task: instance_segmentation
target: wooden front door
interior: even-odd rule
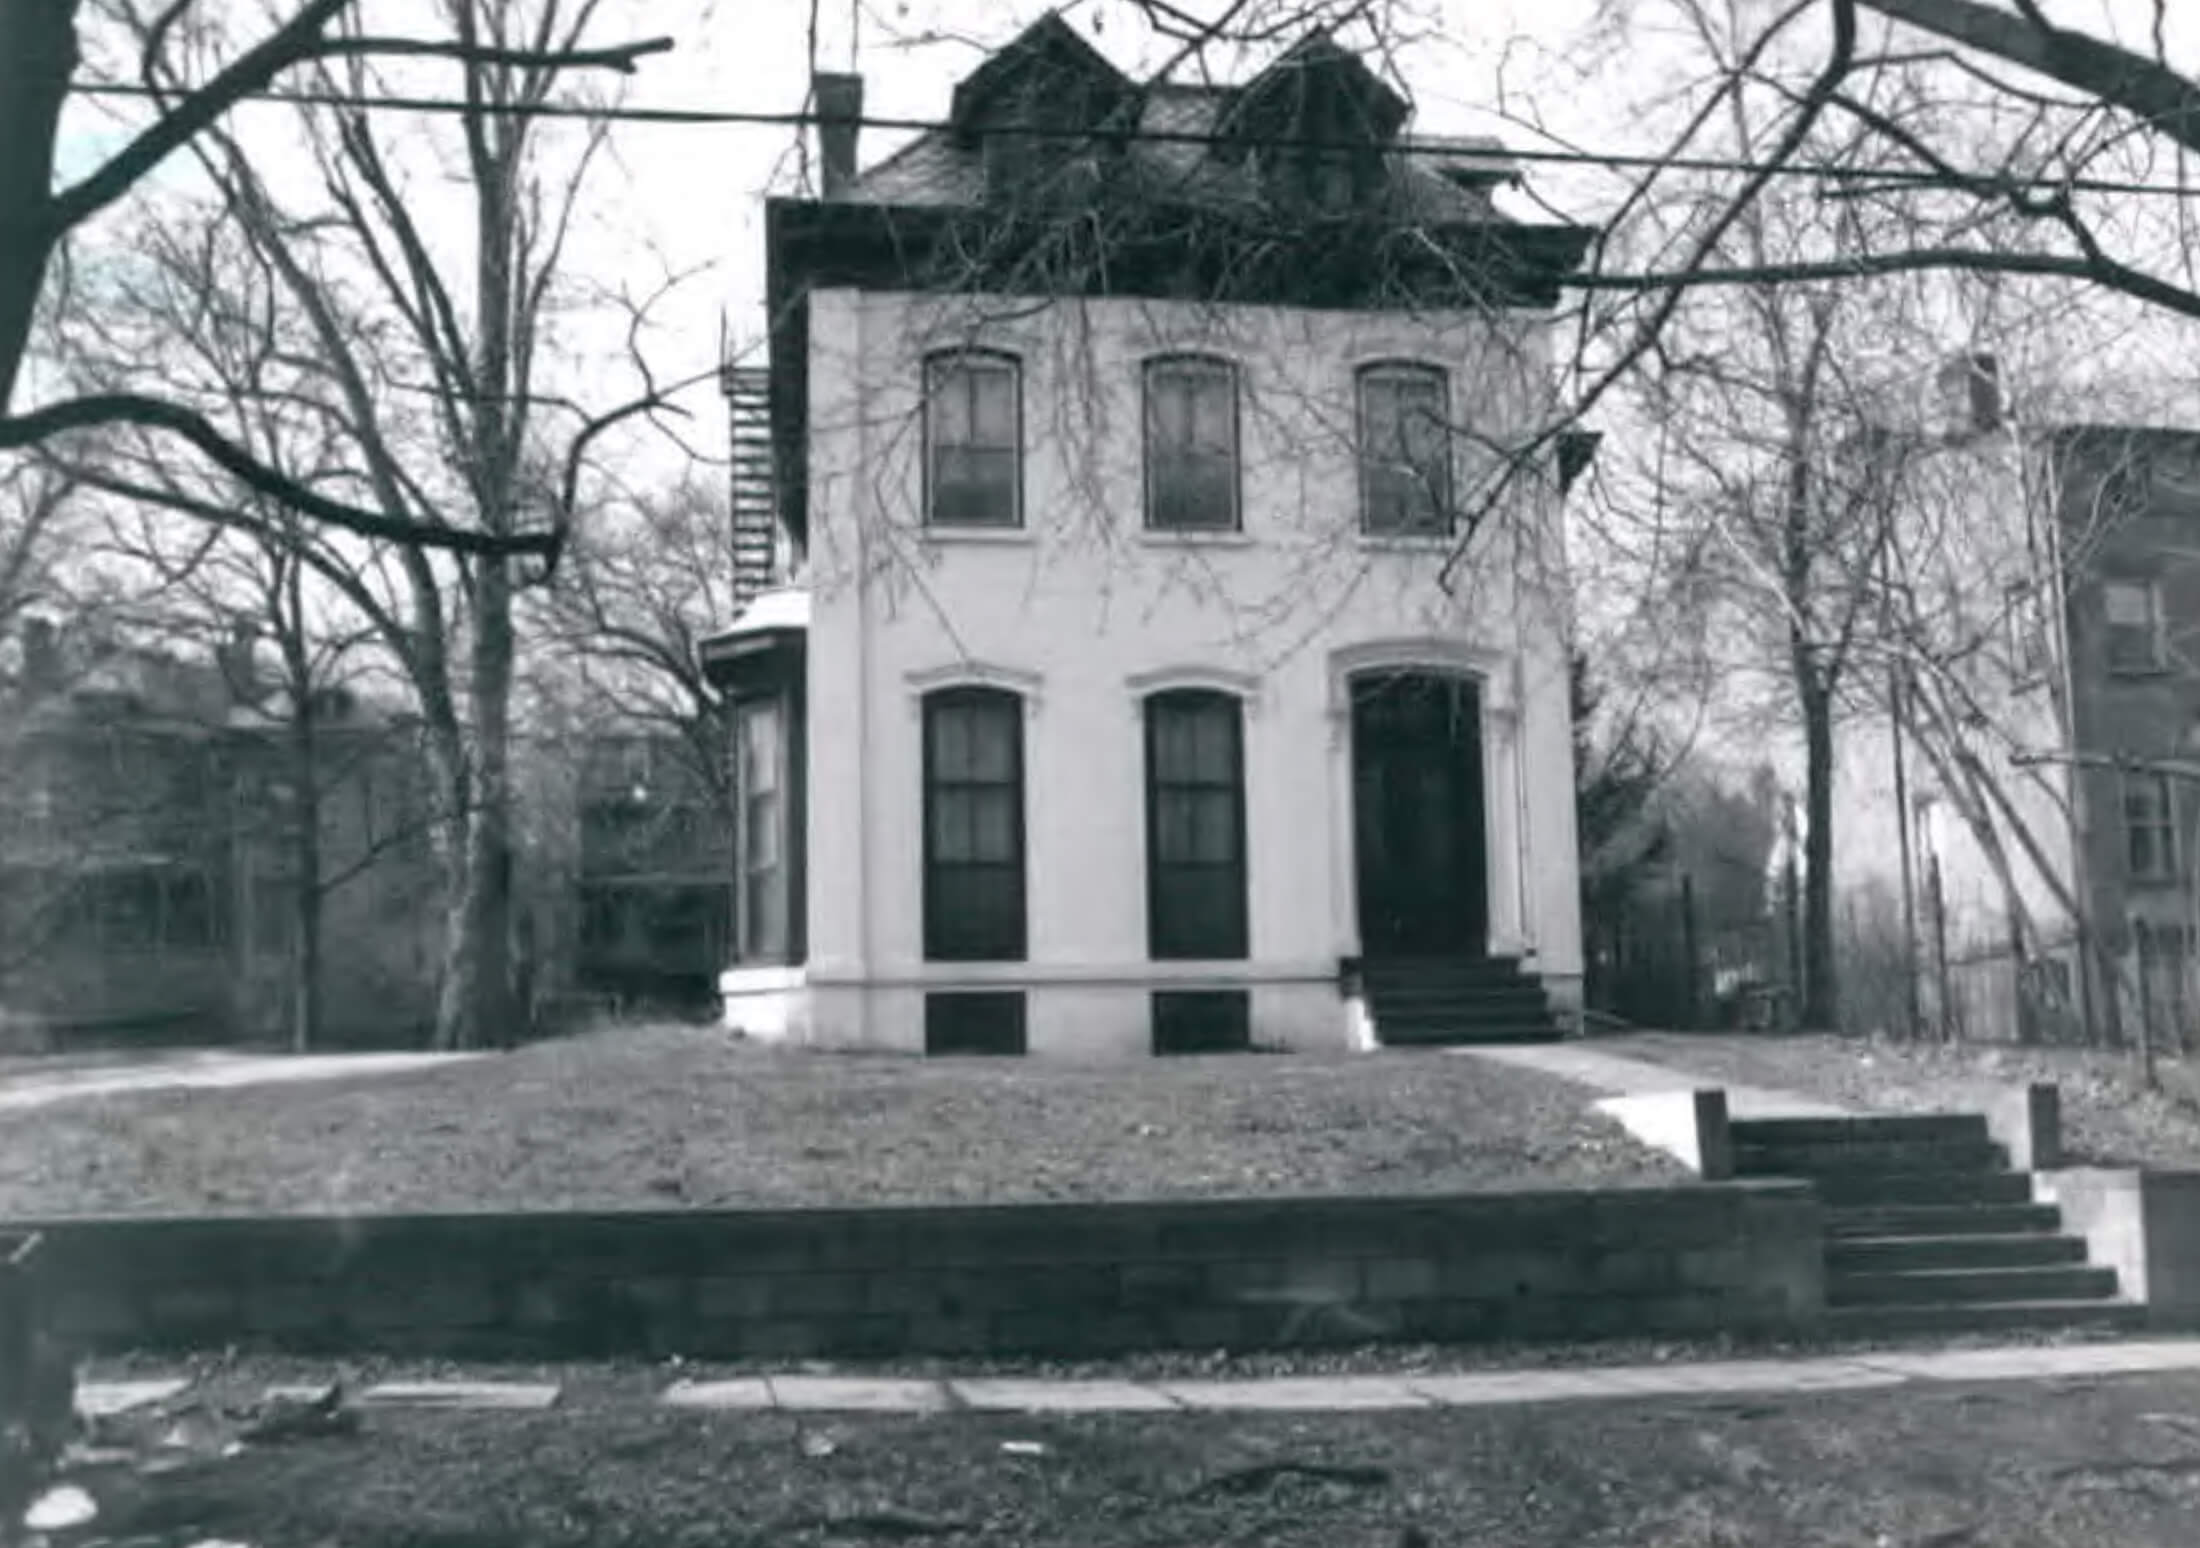
[[[1383,672],[1358,677],[1352,684],[1352,737],[1358,906],[1362,953],[1368,956],[1419,956],[1485,952],[1488,920],[1479,692],[1471,679],[1435,674]]]

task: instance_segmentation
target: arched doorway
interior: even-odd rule
[[[1482,752],[1481,697],[1477,680],[1467,674],[1380,668],[1350,678],[1356,891],[1361,950],[1366,957],[1479,955],[1487,950],[1489,918]]]

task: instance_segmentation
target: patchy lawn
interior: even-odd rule
[[[39,1215],[783,1206],[1517,1189],[1685,1179],[1681,1169],[1584,1108],[1588,1093],[1568,1083],[1442,1053],[1182,1058],[1107,1067],[808,1054],[748,1047],[709,1029],[649,1027],[611,1031],[436,1070],[297,1085],[88,1096],[10,1115],[0,1130],[0,1218]]]
[[[2200,1512],[2200,1379],[2165,1376],[1785,1396],[1713,1397],[1394,1413],[836,1418],[667,1412],[634,1402],[523,1414],[372,1413],[362,1434],[264,1449],[103,1492],[100,1532],[145,1548],[174,1548],[212,1536],[268,1548],[547,1548],[887,1543],[1097,1548],[1256,1544],[1287,1548],[1877,1548],[2188,1548]]]
[[[1613,1051],[1735,1083],[1786,1089],[1844,1105],[1888,1111],[1974,1111],[1998,1090],[2037,1080],[2060,1084],[2066,1147],[2081,1164],[2200,1169],[2200,1065],[2185,1060],[2161,1060],[2159,1093],[2144,1090],[2135,1054],[2076,1049],[2024,1049],[2006,1045],[1914,1044],[1818,1035],[1783,1036],[1645,1033],[1599,1042]]]

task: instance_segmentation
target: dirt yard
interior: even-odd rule
[[[2075,1049],[2025,1049],[2008,1046],[1909,1044],[1818,1035],[1784,1036],[1645,1033],[1597,1041],[1601,1048],[1730,1082],[1786,1089],[1842,1105],[1885,1111],[1973,1111],[1996,1091],[2034,1080],[2060,1084],[2066,1144],[2079,1164],[2200,1169],[2200,1063],[2165,1059],[2158,1065],[2159,1092],[2144,1089],[2135,1055]]]
[[[711,1029],[652,1027],[615,1030],[440,1069],[348,1081],[83,1097],[11,1114],[0,1128],[0,1218],[48,1215],[771,1206],[1514,1189],[1682,1179],[1679,1167],[1585,1110],[1586,1093],[1570,1084],[1435,1052],[1323,1057],[1252,1055],[1156,1060],[1111,1067],[801,1054],[746,1047]]]
[[[1395,1413],[1171,1415],[1053,1418],[952,1413],[926,1418],[671,1413],[648,1406],[641,1372],[627,1401],[598,1407],[576,1392],[570,1405],[539,1414],[373,1413],[361,1435],[272,1446],[104,1493],[100,1534],[144,1548],[176,1548],[212,1537],[262,1547],[685,1548],[925,1542],[948,1548],[1160,1548],[1164,1545],[1366,1548],[2188,1548],[2200,1510],[2200,1379],[2173,1376],[1939,1387],[1785,1397],[1662,1399]]]

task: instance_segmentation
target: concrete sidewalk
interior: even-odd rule
[[[938,1380],[801,1375],[766,1375],[674,1383],[660,1398],[669,1407],[703,1409],[922,1413],[962,1410],[1040,1413],[1287,1411],[1329,1412],[1503,1405],[1680,1396],[1771,1395],[1895,1387],[1910,1384],[2082,1378],[2200,1370],[2200,1339],[2135,1343],[2005,1347],[1824,1357],[1451,1373],[1410,1373],[1246,1379],[1080,1380],[953,1378]]]
[[[485,1056],[480,1054],[386,1053],[304,1055],[249,1055],[213,1051],[169,1056],[139,1064],[107,1065],[42,1073],[34,1071],[0,1079],[0,1111],[22,1110],[74,1099],[158,1090],[226,1089],[245,1086],[384,1076]]]
[[[1447,1052],[1541,1073],[1586,1087],[1607,1099],[1671,1093],[1712,1086],[1726,1090],[1729,1117],[1742,1119],[1853,1116],[1855,1111],[1779,1089],[1736,1085],[1674,1068],[1575,1044],[1463,1045]]]
[[[1772,1396],[1933,1384],[2082,1379],[2200,1371],[2200,1338],[2168,1340],[1861,1353],[1821,1357],[1720,1360],[1641,1365],[1241,1378],[1136,1378],[910,1377],[783,1372],[673,1381],[654,1395],[661,1406],[683,1410],[919,1414],[965,1411],[1047,1414],[1174,1412],[1340,1412],[1738,1395]],[[369,1409],[540,1411],[560,1404],[563,1393],[557,1381],[387,1380],[359,1391],[350,1401]],[[189,1377],[140,1377],[79,1385],[76,1406],[86,1415],[117,1415],[190,1398]],[[270,1400],[310,1401],[327,1383],[288,1383],[266,1389]]]

